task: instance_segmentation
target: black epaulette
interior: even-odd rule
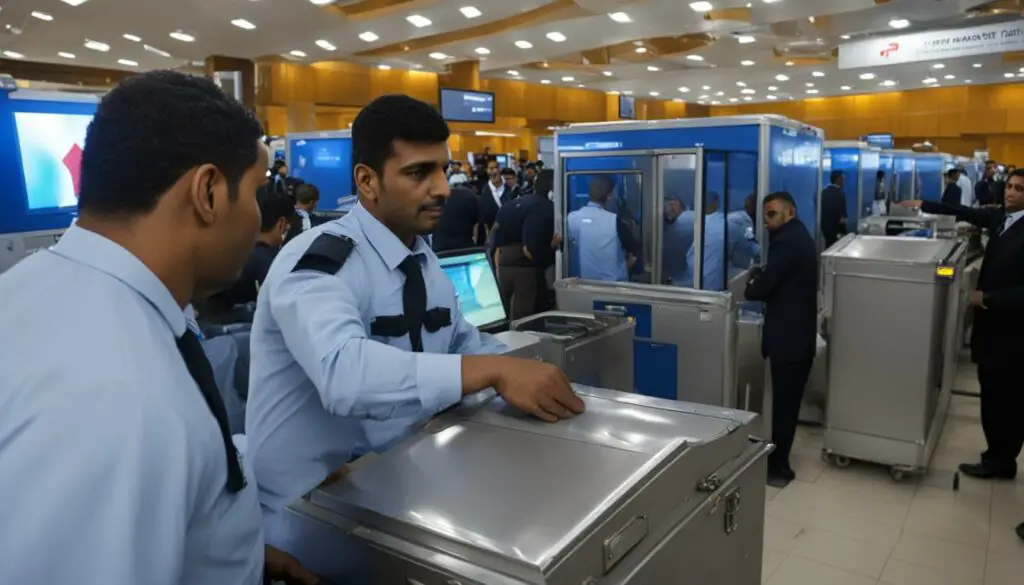
[[[339,272],[356,245],[355,241],[348,237],[343,235],[324,233],[316,238],[293,268],[292,272],[308,270],[333,275]]]

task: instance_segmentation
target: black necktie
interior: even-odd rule
[[[178,348],[190,374],[199,388],[220,429],[225,448],[228,468],[227,489],[230,493],[237,493],[245,487],[246,482],[229,427],[226,408],[217,386],[212,367],[197,336],[187,328],[185,334],[177,340]]]
[[[425,282],[418,256],[410,255],[401,263],[399,267],[406,277],[403,289],[403,314],[407,324],[412,351],[417,352],[423,352],[422,333],[423,325],[427,310],[427,294]]]

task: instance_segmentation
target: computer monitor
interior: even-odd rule
[[[502,301],[494,272],[483,248],[461,249],[439,254],[440,264],[454,286],[460,305],[460,311],[467,322],[479,328],[487,329],[508,320]]]
[[[14,116],[18,137],[18,144],[27,196],[27,209],[29,213],[52,213],[77,207],[80,165],[87,128],[92,119],[93,115],[50,112],[30,112],[16,111]]]

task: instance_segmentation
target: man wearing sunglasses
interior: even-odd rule
[[[904,207],[918,208],[927,213],[954,215],[959,219],[989,230],[990,238],[987,245],[977,287],[970,297],[974,312],[974,323],[971,338],[972,359],[976,363],[980,388],[981,420],[988,448],[982,455],[979,463],[960,464],[960,471],[969,476],[984,479],[1015,479],[1017,472],[1016,460],[1024,445],[1024,397],[1016,367],[1024,358],[1024,235],[1024,176],[1024,170],[1016,170],[1008,179],[1005,188],[1005,208],[974,208],[930,202],[912,201],[901,203]],[[1017,532],[1024,533],[1024,524]]]

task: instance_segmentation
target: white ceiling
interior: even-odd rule
[[[370,20],[349,20],[329,14],[309,0],[87,0],[75,7],[65,2],[78,0],[0,0],[0,48],[6,58],[135,70],[177,66],[215,54],[250,58],[276,54],[300,62],[340,59],[399,68],[440,70],[451,61],[480,58],[482,75],[630,93],[639,96],[725,104],[811,97],[925,87],[923,80],[934,77],[942,85],[1007,82],[1006,73],[1018,73],[1018,68],[1003,64],[999,55],[946,61],[942,70],[932,69],[933,62],[872,69],[875,80],[859,79],[864,70],[839,70],[835,62],[816,67],[786,66],[773,51],[826,53],[849,36],[853,39],[894,33],[888,22],[896,17],[910,20],[911,27],[900,32],[962,26],[1020,15],[969,18],[965,11],[987,3],[983,0],[897,0],[878,6],[871,0],[710,0],[715,10],[749,6],[753,22],[708,21],[689,6],[691,0],[577,0],[577,4],[594,15],[520,29],[468,42],[460,42],[401,54],[401,58],[363,59],[353,53],[410,39],[469,27],[540,7],[550,0],[435,0],[417,8]],[[519,66],[528,62],[578,59],[578,51],[651,37],[674,36],[702,32],[716,35],[720,39],[705,48],[645,63],[613,62],[599,72],[528,70]],[[771,24],[790,22],[786,38],[773,36]],[[431,25],[418,28],[406,20],[413,13],[430,19]],[[83,46],[88,39],[109,45],[110,51],[100,52]],[[607,16],[612,12],[626,12],[632,22],[619,24]],[[474,6],[483,14],[469,20],[459,8]],[[244,31],[230,21],[243,18],[257,27]],[[196,40],[186,43],[169,36],[180,30]],[[754,43],[740,44],[734,37],[741,34],[755,37]],[[368,43],[358,36],[371,30],[379,39]],[[331,52],[316,45],[321,38],[337,48]],[[555,31],[567,38],[556,43],[545,36]],[[432,51],[451,56],[441,61],[430,57]],[[529,41],[533,48],[519,49],[515,41]],[[32,11],[42,12],[53,20],[33,18]],[[491,51],[485,58],[476,53],[480,46]],[[705,58],[700,63],[686,58],[693,53]],[[778,74],[790,77],[787,81],[776,81]],[[132,41],[123,35],[134,35],[142,40]],[[306,57],[289,55],[300,50]],[[890,79],[895,86],[880,85]],[[807,19],[815,14],[817,25]]]

